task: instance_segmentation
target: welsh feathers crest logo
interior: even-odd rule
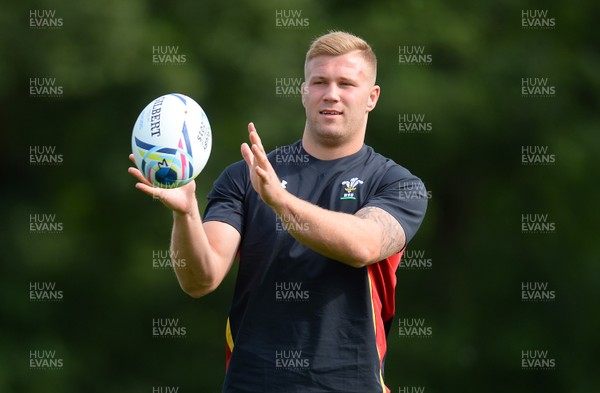
[[[352,200],[356,199],[355,194],[354,196],[354,191],[356,191],[358,185],[363,184],[364,182],[356,177],[352,178],[348,181],[344,181],[341,183],[344,187],[344,192],[342,197],[339,198],[342,200]]]

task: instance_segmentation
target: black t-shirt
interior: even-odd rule
[[[286,226],[252,188],[246,163],[240,161],[227,167],[216,181],[209,195],[203,221],[221,221],[233,226],[241,234],[238,275],[226,329],[227,355],[227,369],[223,392],[303,392],[331,392],[360,393],[389,391],[383,381],[383,369],[386,349],[386,338],[394,313],[395,272],[402,253],[363,268],[355,268],[323,256],[299,243],[286,230]],[[333,160],[320,160],[308,155],[299,141],[269,153],[268,157],[284,187],[295,196],[329,210],[353,214],[367,205],[381,208],[397,219],[405,231],[407,242],[414,236],[424,216],[427,203],[427,193],[422,182],[404,168],[365,145],[356,154]]]

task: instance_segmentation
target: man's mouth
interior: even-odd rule
[[[323,115],[340,115],[344,113],[339,111],[333,110],[323,110],[319,112],[319,113]]]

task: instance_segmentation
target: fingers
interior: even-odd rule
[[[139,182],[134,186],[146,194],[151,196],[161,198],[162,189],[153,186],[143,175],[140,170],[134,167],[128,167],[128,173],[132,175]],[[135,162],[133,154],[130,154],[129,157],[131,161]]]
[[[268,176],[266,171],[258,165],[257,157],[254,153],[254,149],[256,149],[256,145],[253,145],[252,149],[245,143],[241,145],[241,152],[243,157],[245,161],[248,166],[249,170],[253,170],[258,176],[264,180],[267,180]]]
[[[133,167],[129,167],[128,169],[128,173],[129,173],[140,182],[150,187],[154,186],[143,176],[143,175],[138,169]]]
[[[252,121],[248,126],[249,136],[250,142],[252,143],[251,152],[253,153],[255,164],[265,171],[269,169],[270,165],[260,137]]]
[[[141,180],[135,184],[135,188],[154,198],[164,202],[163,197],[166,197],[165,191],[166,192],[170,191],[168,189],[157,187],[153,185],[145,179],[143,177],[139,171],[135,168],[129,168],[129,173],[133,175],[136,179]],[[193,181],[181,187],[182,189],[185,187],[193,187],[192,183],[194,183]]]
[[[254,155],[257,165],[264,169],[268,168],[270,164],[267,158],[266,154],[263,149],[262,149],[257,145],[253,144],[252,147],[252,152]]]
[[[153,186],[148,180],[144,178],[139,170],[135,168],[128,168],[128,172],[138,180],[138,183],[135,184],[135,187],[140,190],[146,194],[156,198],[161,199],[163,189]]]
[[[135,167],[128,167],[128,172],[139,181],[150,186],[152,186],[152,185],[143,175],[140,170]],[[137,165],[133,154],[129,154],[129,158],[131,162],[135,165]]]
[[[242,156],[250,169],[254,166],[254,157],[252,152],[250,148],[247,143],[243,143],[240,148]]]
[[[251,121],[248,126],[249,136],[250,142],[254,145],[255,145],[259,146],[262,151],[264,152],[264,147],[263,147],[261,139],[253,123]]]
[[[194,180],[178,188],[176,193],[173,189],[164,188],[155,186],[143,176],[140,170],[135,167],[129,167],[127,172],[139,181],[135,184],[135,188],[152,197],[157,200],[161,201],[165,206],[174,211],[185,213],[187,212],[186,208],[195,200],[195,190],[196,184]],[[181,196],[181,191],[184,192],[183,198],[185,199],[182,203]],[[131,154],[130,159],[134,156]]]
[[[144,183],[136,183],[135,187],[143,192],[148,195],[162,200],[161,196],[163,191],[161,188],[153,187],[155,186],[150,186]]]

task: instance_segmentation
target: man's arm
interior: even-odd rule
[[[211,292],[219,286],[231,268],[241,239],[239,232],[228,224],[216,221],[202,222],[197,207],[195,213],[185,214],[173,213],[174,222],[170,247],[173,255],[177,255],[178,260],[185,259],[185,264],[174,269],[182,290],[194,298],[199,298]]]
[[[300,199],[288,193],[281,204],[273,205],[274,210],[282,220],[289,233],[301,243],[317,252],[330,258],[358,268],[366,266],[386,258],[398,252],[404,247],[405,235],[402,227],[396,219],[381,208],[368,206],[360,210],[355,215],[327,210]]]
[[[171,242],[172,255],[176,255],[179,261],[185,260],[185,263],[174,264],[177,277],[183,291],[193,297],[201,297],[213,291],[222,281],[230,269],[241,240],[239,232],[228,224],[220,222],[202,222],[195,194],[195,181],[179,188],[167,189],[153,187],[136,168],[130,167],[128,172],[139,181],[135,186],[141,191],[158,199],[166,206],[173,211],[173,228]]]
[[[365,207],[353,215],[345,213],[327,210],[296,197],[282,188],[278,178],[267,157],[257,132],[251,122],[249,126],[249,135],[252,147],[242,144],[241,152],[249,168],[252,185],[262,198],[279,216],[288,232],[301,243],[317,252],[330,258],[355,267],[362,267],[382,260],[398,252],[404,247],[406,239],[403,228],[397,220],[383,209],[375,207]]]

